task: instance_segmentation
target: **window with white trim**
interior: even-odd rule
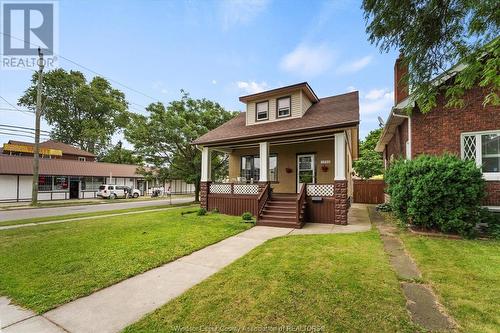
[[[267,120],[269,117],[269,102],[267,101],[262,101],[264,102],[260,102],[256,103],[256,118],[258,121],[261,120]]]
[[[290,115],[291,109],[291,99],[289,95],[288,97],[284,97],[280,98],[277,99],[277,116],[278,118],[291,116]]]
[[[484,177],[488,180],[500,180],[500,130],[496,131],[492,131],[462,134],[461,139],[461,154],[463,159],[470,160],[474,160],[478,166],[481,166]]]
[[[78,157],[78,160],[81,161],[86,161],[86,157]]]

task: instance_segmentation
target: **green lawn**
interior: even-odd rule
[[[178,208],[170,210],[87,220],[75,222],[40,226],[0,231],[0,295],[5,295],[13,299],[16,303],[41,313],[54,307],[102,288],[185,255],[247,229],[252,225],[242,223],[240,217],[232,217],[220,214],[212,214],[205,216],[190,214],[183,216],[179,213],[187,208]]]
[[[452,316],[457,320],[463,332],[500,332],[500,241],[456,240],[409,235],[402,235],[406,247],[416,261],[423,274],[424,281],[431,284]]]
[[[183,327],[192,332],[216,326],[223,328],[233,327],[258,329],[247,332],[265,332],[258,328],[288,326],[292,327],[313,326],[325,332],[414,332],[419,330],[412,325],[405,308],[405,301],[395,274],[390,268],[377,231],[356,234],[291,236],[271,240],[211,277],[128,328],[125,332],[170,332]],[[297,330],[297,332],[314,332],[310,330]]]
[[[170,205],[168,204],[162,204],[151,206],[131,208],[113,210],[96,212],[70,214],[57,216],[41,217],[25,219],[4,221],[0,221],[0,226],[13,225],[35,223],[50,221],[55,221],[83,217],[88,217],[95,216],[99,217],[111,214],[130,212],[137,211],[144,211],[157,209],[161,208],[178,207],[187,206],[191,206],[194,204],[191,202],[189,203],[183,203]]]

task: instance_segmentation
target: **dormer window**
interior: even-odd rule
[[[280,118],[286,117],[290,116],[291,112],[291,98],[292,97],[288,96],[286,97],[278,98],[277,101],[277,117]]]
[[[269,119],[269,102],[267,101],[262,101],[264,102],[260,102],[256,103],[256,120],[258,121],[265,120]]]

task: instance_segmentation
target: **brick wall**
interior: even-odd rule
[[[413,113],[411,121],[412,133],[412,158],[420,154],[441,154],[447,152],[460,156],[461,152],[461,133],[468,132],[495,130],[500,129],[500,107],[491,106],[483,107],[482,103],[484,98],[484,90],[478,87],[467,92],[464,98],[466,104],[464,108],[444,108],[445,102],[443,96],[438,97],[437,103],[437,107],[427,114],[423,114],[417,111]],[[486,200],[486,204],[491,205],[500,205],[500,181],[488,182],[488,196]]]
[[[388,166],[392,155],[394,159],[402,157],[406,157],[406,142],[408,139],[408,120],[404,118],[404,120],[397,128],[393,136],[389,142],[386,147],[386,152],[384,156],[387,162]]]

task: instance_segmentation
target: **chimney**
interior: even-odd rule
[[[394,68],[394,104],[396,105],[409,96],[409,92],[407,76],[408,72],[408,65],[404,63],[403,56],[400,54],[395,63]]]

